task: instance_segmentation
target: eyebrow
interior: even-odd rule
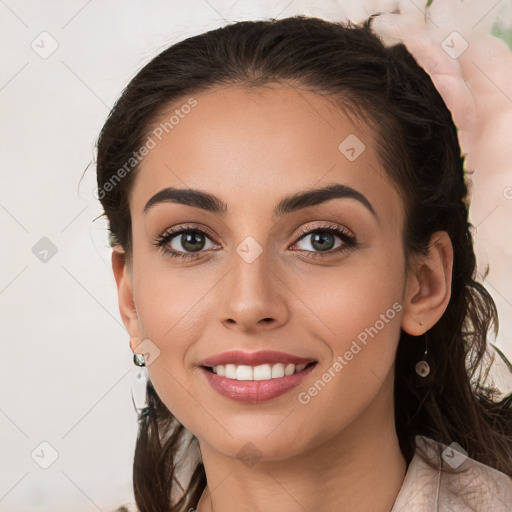
[[[281,217],[287,214],[309,207],[315,206],[333,199],[344,198],[349,198],[354,199],[360,202],[376,217],[375,211],[368,199],[362,194],[356,190],[348,186],[340,184],[331,184],[322,188],[298,192],[281,200],[274,209],[274,216]],[[214,195],[200,190],[188,188],[184,189],[168,187],[161,190],[151,197],[146,204],[143,211],[145,213],[155,205],[168,202],[186,205],[202,209],[206,211],[221,215],[225,215],[228,211],[228,207],[221,199]]]

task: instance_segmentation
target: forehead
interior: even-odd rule
[[[148,131],[153,147],[143,159],[130,196],[132,214],[142,212],[147,200],[161,189],[167,187],[196,188],[208,191],[223,198],[229,205],[235,197],[239,208],[262,205],[264,201],[327,183],[337,182],[355,188],[396,216],[401,213],[401,202],[394,185],[382,167],[372,132],[366,124],[358,118],[334,107],[332,102],[313,92],[300,88],[279,84],[249,89],[235,86],[217,88],[193,96],[196,105],[191,109],[182,105],[192,104],[187,96],[162,111],[160,118]]]

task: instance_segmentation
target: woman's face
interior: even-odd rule
[[[402,305],[407,287],[402,239],[404,212],[398,192],[381,165],[371,133],[361,121],[355,124],[318,94],[281,85],[251,91],[236,87],[217,89],[194,96],[197,104],[191,109],[176,105],[162,116],[162,122],[168,121],[176,108],[180,113],[170,128],[150,132],[155,144],[144,159],[129,196],[133,238],[133,259],[125,279],[134,304],[133,317],[127,324],[131,336],[145,340],[149,376],[160,398],[184,426],[199,439],[202,449],[210,447],[230,457],[239,457],[241,448],[250,441],[261,458],[278,459],[311,449],[338,434],[368,435],[393,417],[393,367],[403,314]],[[263,350],[278,351],[317,362],[299,378],[285,375],[270,385],[268,379],[249,382],[215,375],[200,366],[205,359],[233,349],[252,354]],[[189,193],[194,190],[217,197],[211,202],[189,194],[188,205],[160,192],[171,187]],[[154,244],[171,229],[183,228],[205,231],[172,236],[160,248]],[[307,200],[289,200],[329,186],[338,186],[338,193],[313,195]],[[235,384],[231,397],[221,394],[209,382]],[[285,391],[278,386],[291,378],[295,384]],[[281,395],[264,394],[271,386],[281,389]],[[260,400],[251,388],[260,387]]]

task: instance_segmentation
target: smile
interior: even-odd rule
[[[204,367],[210,370],[219,376],[241,381],[256,380],[268,380],[292,375],[300,372],[309,365],[316,364],[312,362],[308,365],[304,364],[296,365],[292,363],[287,364],[279,363],[270,363],[256,366],[229,364]]]
[[[253,367],[246,365],[237,365],[233,364],[219,365],[212,367],[201,366],[200,368],[210,386],[218,393],[224,397],[235,401],[247,403],[258,403],[276,398],[286,393],[299,385],[317,366],[317,361],[300,365],[277,363],[272,365],[264,364]]]

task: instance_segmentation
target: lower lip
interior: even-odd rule
[[[239,402],[252,403],[257,403],[270,400],[284,394],[299,385],[310,372],[316,368],[317,362],[298,373],[288,376],[257,381],[247,381],[232,379],[220,376],[201,367],[202,372],[213,389],[223,396]]]

